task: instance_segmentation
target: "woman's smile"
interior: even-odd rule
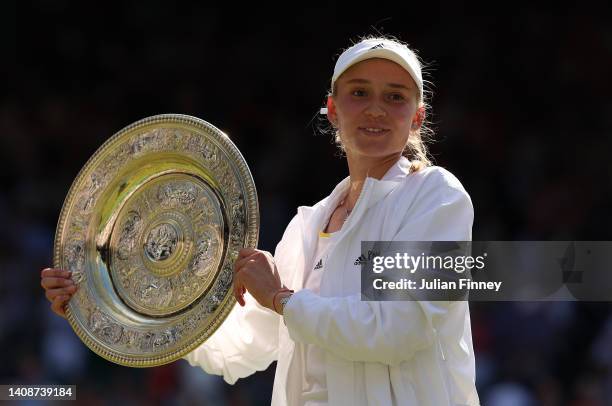
[[[390,129],[386,128],[376,127],[359,127],[358,129],[361,134],[372,137],[380,137],[388,133],[389,133]]]

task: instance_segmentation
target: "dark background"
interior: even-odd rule
[[[459,2],[394,5],[350,3],[298,8],[288,3],[276,5],[219,2],[215,4],[126,1],[115,6],[54,0],[3,3],[0,7],[0,310],[0,384],[76,384],[79,404],[216,404],[245,405],[269,403],[274,367],[229,386],[182,361],[162,367],[142,370],[119,367],[100,358],[83,346],[65,321],[51,313],[39,283],[40,268],[51,264],[54,232],[63,200],[79,169],[106,139],[125,126],[147,116],[169,112],[193,115],[207,120],[228,133],[249,164],[258,189],[261,211],[260,248],[272,250],[298,205],[310,205],[323,198],[348,171],[329,135],[319,132],[322,122],[317,112],[323,104],[337,54],[361,35],[382,32],[397,36],[414,47],[429,65],[427,79],[431,81],[435,143],[430,147],[436,163],[455,173],[470,194],[475,207],[474,240],[611,240],[612,166],[610,162],[612,118],[612,11],[610,5],[581,3],[564,9],[514,3],[506,7],[484,3],[463,5]],[[609,303],[557,302],[553,303],[472,303],[472,325],[477,361],[477,383],[483,405],[612,405],[612,321]]]

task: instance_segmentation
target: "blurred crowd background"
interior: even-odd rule
[[[65,195],[81,167],[108,137],[132,122],[151,115],[172,112],[199,116],[225,131],[244,154],[257,185],[261,211],[260,249],[272,250],[298,205],[310,205],[327,195],[348,171],[330,135],[318,131],[324,123],[317,112],[323,106],[336,55],[361,35],[381,32],[397,36],[415,48],[428,65],[435,139],[430,148],[436,163],[456,174],[470,194],[475,207],[474,240],[612,240],[612,96],[612,8],[608,2],[554,8],[523,2],[507,4],[436,2],[397,5],[314,2],[313,6],[226,3],[126,1],[116,4],[41,0],[26,2],[8,1],[0,5],[0,182],[0,384],[76,384],[79,404],[269,405],[275,365],[232,386],[182,361],[152,369],[132,369],[114,365],[93,354],[80,342],[66,321],[52,314],[40,286],[40,269],[51,264],[54,232]],[[609,303],[586,302],[506,303],[471,303],[472,325],[477,361],[477,384],[483,405],[560,405],[581,406],[612,405],[612,316]]]

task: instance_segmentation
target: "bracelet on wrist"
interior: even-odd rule
[[[277,309],[276,306],[276,298],[278,295],[279,294],[285,292],[294,293],[294,290],[291,290],[287,288],[281,288],[277,290],[274,295],[273,298],[272,302],[273,308],[275,312],[280,314]]]

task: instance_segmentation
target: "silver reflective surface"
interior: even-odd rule
[[[68,319],[81,340],[95,352],[109,360],[126,366],[143,367],[165,364],[182,357],[206,340],[223,321],[235,303],[231,289],[233,263],[241,247],[257,247],[259,220],[256,190],[248,167],[239,151],[226,135],[205,121],[189,116],[168,114],[143,119],[127,127],[109,139],[90,159],[74,181],[62,209],[55,238],[54,267],[71,270],[78,289],[67,307]]]

